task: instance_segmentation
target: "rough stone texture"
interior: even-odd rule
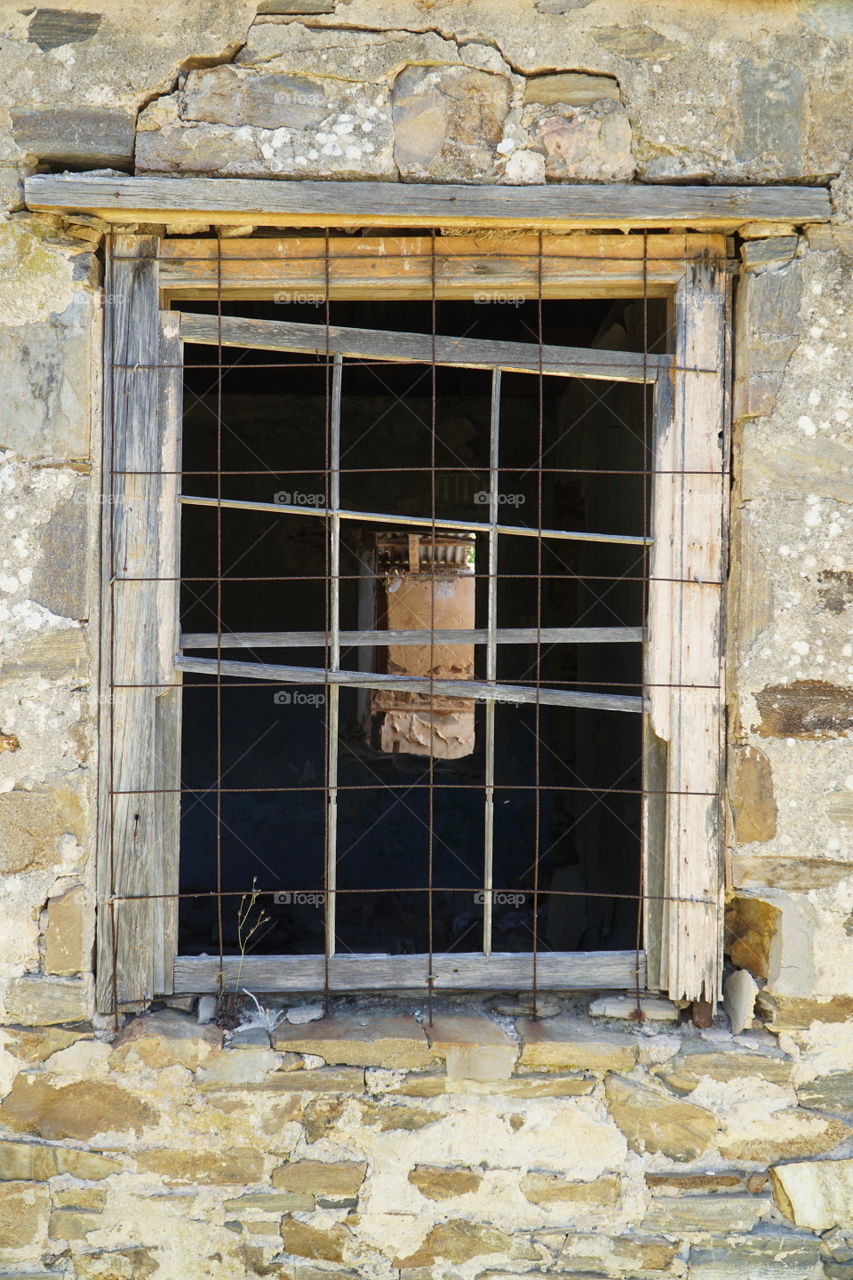
[[[144,1150],[138,1152],[136,1156],[137,1166],[141,1171],[155,1173],[162,1176],[166,1186],[194,1183],[206,1185],[253,1183],[259,1180],[263,1167],[263,1155],[255,1149],[245,1147],[241,1148],[222,1148],[214,1151],[182,1150],[173,1148]]]
[[[274,1170],[272,1174],[272,1187],[297,1192],[304,1192],[323,1198],[343,1200],[356,1197],[366,1174],[366,1165],[362,1162],[328,1162],[308,1160],[295,1160]]]
[[[704,1046],[690,1048],[663,1065],[652,1069],[653,1073],[660,1076],[670,1087],[680,1093],[689,1093],[704,1079],[725,1082],[755,1077],[780,1085],[789,1085],[792,1076],[793,1060],[780,1051],[772,1049],[744,1050],[734,1046],[712,1049]]]
[[[853,1117],[853,1069],[846,1071],[837,1071],[830,1074],[819,1076],[797,1086],[797,1097],[800,1105],[827,1113]]]
[[[331,1064],[409,1068],[426,1067],[432,1059],[424,1033],[414,1018],[401,1017],[348,1017],[326,1018],[303,1027],[280,1023],[273,1033],[274,1048],[321,1056]]]
[[[765,1200],[750,1194],[711,1193],[687,1195],[682,1197],[664,1196],[654,1198],[645,1215],[642,1225],[646,1230],[671,1232],[684,1231],[747,1231],[753,1228],[768,1206]]]
[[[737,896],[728,905],[726,911],[727,950],[734,965],[746,969],[756,977],[765,979],[769,978],[771,949],[780,923],[782,913],[777,906],[758,897]]]
[[[593,1234],[577,1234],[570,1232],[565,1238],[557,1262],[561,1272],[582,1268],[584,1273],[590,1272],[610,1274],[657,1273],[667,1271],[678,1250],[678,1244],[661,1237],[640,1235],[606,1236],[597,1232]]]
[[[281,1222],[281,1234],[286,1252],[298,1256],[338,1263],[343,1261],[343,1250],[350,1237],[346,1228],[340,1225],[333,1225],[327,1230],[322,1230],[307,1223],[288,1217]]]
[[[194,1069],[205,1066],[222,1044],[222,1032],[212,1025],[200,1026],[194,1018],[174,1010],[164,1010],[131,1020],[114,1040],[112,1056],[114,1067],[143,1065],[150,1068],[164,1067],[177,1064]],[[243,1054],[235,1063],[240,1064]]]
[[[93,993],[91,977],[81,979],[33,975],[28,975],[10,980],[5,993],[5,1013],[7,1022],[28,1026],[43,1026],[84,1021],[91,1016],[93,1005]]]
[[[532,1203],[540,1205],[559,1204],[571,1204],[605,1206],[614,1206],[618,1201],[620,1193],[620,1178],[615,1175],[606,1175],[588,1182],[575,1181],[553,1174],[530,1172],[521,1179],[520,1188],[523,1195]]]
[[[465,67],[434,69],[411,67],[403,71],[395,83],[391,101],[394,132],[394,159],[401,176],[408,180],[443,181],[487,181],[495,179],[496,148],[501,139],[510,101],[511,85],[506,77]]]
[[[130,112],[92,109],[38,108],[12,112],[12,134],[17,145],[41,162],[57,162],[89,169],[101,167],[131,168],[133,160],[135,117]]]
[[[42,1076],[21,1074],[16,1078],[10,1092],[0,1106],[0,1119],[16,1132],[32,1133],[47,1139],[71,1138],[86,1141],[99,1134],[114,1132],[140,1134],[146,1127],[157,1123],[158,1116],[153,1107],[115,1085],[101,1081],[71,1083],[53,1087]]]
[[[772,770],[767,756],[757,748],[745,746],[732,751],[732,776],[729,793],[735,824],[735,837],[739,844],[772,840],[776,833],[777,811],[773,789]]]
[[[81,1150],[43,1145],[34,1142],[0,1141],[0,1179],[19,1181],[44,1181],[64,1173],[83,1180],[99,1180],[121,1171],[124,1165],[118,1160]]]
[[[798,1226],[822,1231],[837,1227],[849,1228],[853,1215],[853,1159],[784,1163],[770,1169],[770,1174],[774,1197],[781,1212]]]
[[[619,85],[615,78],[598,75],[589,75],[573,72],[565,72],[528,78],[524,91],[524,104],[550,105],[561,104],[574,107],[586,107],[606,99],[620,101]]]
[[[839,1120],[804,1109],[784,1108],[774,1111],[769,1115],[757,1109],[751,1114],[738,1113],[737,1108],[726,1119],[718,1143],[721,1154],[727,1159],[755,1161],[767,1164],[784,1159],[822,1155],[831,1151],[853,1134],[853,1129]]]
[[[442,1201],[455,1198],[475,1192],[482,1182],[483,1176],[482,1171],[466,1168],[417,1165],[408,1173],[408,1180],[425,1198],[436,1201]]]
[[[695,1160],[706,1150],[715,1134],[717,1123],[713,1114],[705,1109],[677,1100],[673,1095],[666,1095],[621,1076],[609,1075],[605,1081],[605,1090],[611,1114],[633,1150],[640,1152],[658,1152],[675,1160]]]
[[[417,1251],[408,1256],[395,1260],[395,1264],[404,1270],[420,1267],[427,1267],[439,1261],[461,1264],[476,1258],[497,1254],[506,1256],[511,1244],[510,1237],[503,1231],[456,1218],[438,1225],[429,1232]]]
[[[787,685],[769,685],[755,695],[761,719],[757,727],[758,734],[765,737],[822,739],[846,734],[853,726],[853,689],[841,688],[822,680],[799,680]]]
[[[79,838],[83,833],[83,814],[79,795],[66,787],[47,791],[11,791],[0,797],[0,869],[6,874],[51,868],[59,859],[58,844],[64,834],[71,834]]]
[[[603,1030],[597,1027],[586,1031],[571,1018],[560,1016],[542,1023],[527,1019],[519,1020],[517,1026],[522,1042],[522,1050],[518,1065],[538,1069],[572,1069],[601,1071],[630,1069],[637,1060],[638,1050],[636,1041],[629,1036]]]
[[[742,1280],[746,1274],[752,1280],[812,1280],[819,1253],[818,1241],[799,1236],[755,1235],[750,1236],[731,1234],[724,1241],[696,1244],[690,1247],[688,1276],[690,1280]]]
[[[45,968],[47,972],[59,975],[71,975],[79,973],[90,966],[91,941],[85,892],[82,886],[75,886],[59,896],[50,899],[47,910],[47,925],[45,933]]]
[[[754,1021],[756,998],[760,989],[752,974],[745,969],[737,969],[725,978],[723,986],[724,995],[723,1008],[730,1021],[732,1032],[735,1036],[751,1026]]]
[[[556,181],[596,181],[619,182],[630,181],[634,175],[635,166],[631,150],[632,136],[628,114],[620,103],[608,96],[585,107],[528,106],[522,112],[522,125],[528,136],[528,146],[545,154],[545,178]]]
[[[512,1074],[519,1051],[518,1046],[511,1036],[496,1024],[483,1018],[445,1016],[437,1018],[425,1028],[433,1055],[445,1060],[447,1076],[452,1079],[463,1078],[483,1081],[507,1080]]]
[[[50,1205],[48,1188],[38,1183],[22,1181],[5,1184],[0,1202],[0,1248],[15,1250],[30,1245],[37,1245],[45,1235]]]

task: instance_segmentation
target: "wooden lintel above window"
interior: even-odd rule
[[[830,218],[829,194],[825,188],[794,186],[686,186],[611,184],[524,186],[479,186],[367,182],[340,182],[132,176],[95,176],[82,174],[34,175],[25,182],[26,203],[32,211],[89,213],[116,224],[189,219],[226,225],[251,223],[267,226],[459,227],[541,228],[556,231],[607,229],[626,230],[683,227],[702,230],[733,231],[749,221],[822,222]]]

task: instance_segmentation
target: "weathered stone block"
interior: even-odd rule
[[[456,1219],[437,1225],[431,1229],[418,1249],[407,1257],[395,1259],[394,1265],[404,1270],[430,1266],[440,1261],[460,1264],[484,1256],[497,1254],[506,1257],[511,1250],[512,1240],[505,1232],[495,1228],[460,1219]]]
[[[86,903],[85,892],[82,886],[75,886],[60,896],[49,899],[47,910],[47,927],[45,933],[45,968],[48,973],[60,975],[73,975],[91,967],[91,942],[88,936],[87,921],[84,914]]]
[[[672,1088],[681,1093],[689,1093],[705,1078],[723,1082],[753,1077],[784,1086],[790,1083],[793,1067],[793,1060],[779,1050],[764,1048],[753,1050],[740,1049],[736,1046],[712,1048],[701,1046],[688,1049],[663,1065],[653,1069],[653,1074],[658,1075]]]
[[[33,1133],[48,1139],[74,1138],[86,1141],[100,1133],[132,1131],[138,1135],[146,1127],[157,1123],[159,1117],[154,1108],[123,1089],[104,1081],[81,1082],[53,1087],[39,1075],[20,1074],[16,1078],[10,1092],[0,1106],[0,1119],[17,1132]]]
[[[343,1261],[343,1251],[350,1238],[350,1232],[342,1225],[336,1224],[328,1229],[324,1230],[288,1217],[281,1222],[281,1233],[285,1252],[300,1257],[339,1263]]]
[[[19,1030],[15,1031],[14,1054],[24,1062],[41,1062],[55,1053],[81,1040],[90,1040],[92,1036],[90,1031],[77,1029],[72,1030],[57,1026],[48,1026],[38,1030]]]
[[[798,1226],[804,1226],[813,1231],[826,1231],[837,1225],[847,1229],[853,1220],[853,1160],[811,1160],[807,1161],[791,1161],[770,1170],[770,1179],[776,1203],[787,1218]]]
[[[550,107],[535,106],[525,107],[522,116],[522,125],[529,135],[529,146],[544,153],[546,178],[557,181],[598,181],[605,182],[628,181],[633,177],[635,166],[631,148],[632,136],[629,117],[620,102],[607,98],[586,107],[554,109]]]
[[[799,241],[796,235],[763,240],[750,239],[741,248],[741,261],[746,270],[764,270],[781,266],[790,261],[796,254]]]
[[[519,1020],[517,1026],[523,1044],[519,1063],[521,1067],[602,1071],[630,1069],[637,1062],[638,1048],[634,1038],[617,1032],[609,1032],[595,1028],[587,1029],[568,1016],[560,1016],[543,1023],[527,1019]]]
[[[677,1022],[679,1018],[679,1010],[672,1001],[659,997],[642,997],[638,1000],[632,996],[605,996],[594,1000],[588,1009],[591,1016],[613,1018],[637,1023],[656,1022]]]
[[[47,1187],[40,1183],[22,1181],[5,1183],[0,1201],[0,1249],[18,1249],[35,1244],[43,1239],[46,1231],[50,1206],[50,1199]]]
[[[481,1170],[457,1166],[449,1167],[430,1165],[417,1165],[408,1173],[408,1181],[417,1188],[424,1197],[437,1202],[476,1192],[484,1176]]]
[[[609,1074],[605,1081],[605,1091],[611,1115],[632,1149],[639,1152],[660,1153],[676,1160],[694,1160],[704,1152],[716,1134],[717,1120],[711,1112],[661,1093],[621,1076]]]
[[[88,634],[84,629],[76,628],[49,632],[29,638],[26,646],[0,656],[0,687],[34,676],[53,682],[79,683],[86,678],[88,666]]]
[[[271,72],[256,72],[249,69],[226,65],[189,73],[184,87],[181,108],[182,119],[239,127],[250,126],[269,130],[281,128],[300,129],[316,128],[331,114],[322,83],[308,78]]]
[[[751,1027],[754,1019],[756,998],[760,989],[752,974],[745,969],[737,969],[726,977],[723,986],[723,1008],[730,1021],[732,1033],[736,1035]]]
[[[227,1216],[234,1215],[239,1216],[245,1213],[261,1212],[280,1216],[285,1213],[300,1212],[311,1212],[314,1208],[314,1196],[305,1192],[292,1191],[247,1193],[224,1203],[223,1210]]]
[[[620,101],[619,85],[615,77],[574,72],[562,72],[540,75],[527,79],[524,92],[524,103],[548,105],[561,104],[577,107],[589,106],[598,101],[606,99]]]
[[[797,345],[802,279],[798,263],[777,271],[747,274],[739,289],[737,314],[735,383],[733,413],[736,420],[770,413],[775,406],[776,396],[786,365]]]
[[[194,1017],[170,1008],[137,1017],[128,1022],[113,1042],[111,1061],[114,1067],[133,1066],[139,1064],[152,1068],[180,1065],[193,1070],[204,1065],[215,1056],[222,1045],[222,1031],[212,1024],[200,1025]]]
[[[639,25],[617,25],[592,28],[590,33],[596,42],[610,52],[631,61],[647,61],[659,62],[672,57],[679,51],[679,45],[646,23]]]
[[[761,718],[756,730],[763,737],[800,738],[821,740],[846,735],[853,726],[853,689],[840,687],[825,681],[803,680],[783,685],[770,685],[754,694]]]
[[[571,1275],[577,1275],[575,1268],[618,1275],[630,1275],[635,1271],[645,1273],[667,1271],[679,1248],[678,1243],[659,1237],[637,1235],[605,1236],[597,1232],[595,1234],[569,1233],[566,1237],[556,1264],[557,1275],[566,1275],[565,1268],[572,1267]]]
[[[804,139],[805,99],[805,80],[802,70],[793,63],[778,61],[759,63],[751,59],[742,59],[739,68],[738,117],[741,123],[741,133],[736,145],[737,159],[749,166],[749,172],[757,179],[795,177],[802,173],[801,162]]]
[[[726,1159],[756,1161],[766,1164],[786,1159],[820,1155],[830,1151],[851,1136],[853,1129],[839,1119],[819,1114],[802,1108],[776,1110],[769,1116],[762,1113],[753,1116],[730,1112],[718,1141],[720,1152]]]
[[[64,1173],[83,1180],[99,1180],[122,1171],[124,1165],[116,1159],[77,1149],[43,1145],[37,1143],[6,1140],[0,1142],[0,1180],[27,1181],[44,1181]]]
[[[771,993],[764,989],[758,997],[757,1006],[760,1015],[774,1032],[807,1028],[814,1022],[843,1022],[853,1016],[853,996],[843,996],[811,999],[800,997],[792,997]]]
[[[89,618],[93,605],[89,588],[92,561],[89,553],[86,494],[85,483],[76,485],[74,494],[55,508],[49,520],[39,530],[40,557],[34,569],[29,594],[31,599],[58,616],[81,620]]]
[[[66,45],[89,40],[98,31],[104,16],[97,12],[79,12],[45,7],[36,9],[30,21],[27,32],[27,39],[36,44],[43,52]]]
[[[103,1220],[99,1212],[80,1208],[61,1208],[53,1211],[50,1215],[48,1226],[48,1235],[51,1239],[70,1240],[85,1240],[89,1232],[100,1228],[103,1224]]]
[[[305,1026],[279,1024],[273,1033],[273,1048],[321,1056],[330,1064],[346,1064],[356,1066],[381,1066],[401,1069],[427,1067],[432,1057],[424,1033],[414,1018],[404,1016],[372,1017],[354,1015],[345,1017],[328,1017]]]
[[[675,1234],[679,1232],[707,1232],[750,1231],[768,1208],[768,1200],[748,1193],[733,1193],[715,1192],[708,1194],[695,1194],[678,1197],[670,1196],[654,1197],[641,1224],[644,1229]]]
[[[772,768],[766,755],[755,747],[741,746],[733,749],[731,755],[731,774],[729,796],[735,824],[735,838],[738,843],[761,842],[771,840],[776,836],[777,809],[773,788]]]
[[[51,1188],[51,1195],[55,1208],[66,1208],[89,1209],[99,1211],[103,1211],[107,1201],[107,1189],[103,1187],[83,1187],[78,1184],[61,1189],[55,1187]]]
[[[175,1148],[142,1150],[134,1153],[139,1171],[154,1173],[162,1177],[168,1186],[189,1183],[208,1185],[251,1183],[259,1181],[263,1172],[264,1158],[262,1153],[250,1147],[223,1147],[213,1151],[197,1150],[183,1150]]]
[[[85,1021],[93,1015],[93,987],[91,977],[73,978],[33,975],[10,979],[5,998],[6,1020],[11,1023],[32,1027]]]
[[[69,788],[56,788],[47,790],[9,791],[0,795],[0,872],[7,874],[29,871],[50,869],[59,858],[58,842],[66,832],[79,840],[83,838],[83,811],[79,794]],[[19,1021],[10,1015],[10,1021]]]
[[[344,1201],[356,1199],[368,1168],[364,1162],[299,1160],[294,1160],[275,1169],[272,1174],[272,1187],[295,1193],[304,1193],[319,1200]]]
[[[765,980],[769,977],[771,948],[781,921],[781,910],[774,904],[753,896],[737,896],[727,905],[725,918],[726,928],[726,946],[733,964]]]
[[[60,108],[46,107],[12,111],[12,132],[18,146],[24,151],[33,154],[41,161],[88,168],[104,167],[129,169],[133,162],[135,116],[129,111],[110,109],[64,107]]]
[[[365,1101],[359,1103],[361,1122],[366,1125],[377,1126],[383,1132],[393,1130],[416,1131],[442,1120],[442,1114],[418,1107]]]
[[[531,1172],[521,1177],[520,1190],[527,1200],[537,1205],[568,1204],[612,1207],[619,1201],[621,1181],[617,1175],[604,1175],[590,1181],[572,1180],[557,1174]]]
[[[403,180],[462,181],[485,181],[496,177],[497,145],[500,141],[510,102],[511,84],[507,77],[467,67],[428,68],[413,66],[404,70],[396,80],[391,100],[394,135],[394,159]]]
[[[647,1186],[653,1190],[662,1189],[676,1195],[695,1192],[709,1192],[743,1190],[745,1185],[745,1176],[738,1171],[697,1173],[668,1172],[659,1173],[646,1172],[645,1179]]]
[[[853,862],[825,857],[796,857],[790,858],[758,855],[754,857],[734,856],[732,863],[734,883],[743,888],[765,888],[770,887],[796,893],[803,893],[822,888],[833,888],[853,875]]]
[[[445,1059],[448,1078],[464,1078],[483,1081],[510,1079],[519,1052],[517,1043],[498,1025],[485,1017],[453,1016],[444,1015],[437,1018],[425,1028],[433,1056]]]
[[[840,1071],[817,1077],[797,1086],[797,1097],[801,1106],[836,1115],[853,1116],[853,1069],[846,1071]]]
[[[819,1255],[818,1241],[813,1238],[789,1235],[740,1235],[732,1234],[723,1241],[691,1246],[689,1255],[688,1280],[744,1280],[748,1276],[750,1280],[812,1280]]]

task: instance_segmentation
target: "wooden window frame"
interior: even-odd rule
[[[547,989],[660,989],[676,1000],[717,999],[720,984],[722,879],[720,798],[723,749],[722,625],[729,430],[729,277],[725,237],[699,234],[639,236],[534,234],[504,237],[457,236],[348,239],[328,266],[317,237],[192,239],[119,234],[112,238],[107,273],[105,459],[114,459],[104,557],[139,582],[105,585],[104,610],[112,639],[104,646],[102,752],[98,1007],[137,1007],[159,994],[204,992],[238,984],[259,991],[310,990],[327,981],[331,990],[423,988],[424,976],[419,958],[340,956],[325,974],[323,957],[225,957],[178,957],[177,952],[179,711],[175,664],[178,641],[177,592],[164,580],[178,578],[177,498],[182,362],[179,316],[163,307],[183,299],[254,297],[326,290],[334,297],[374,296],[467,297],[486,288],[542,297],[666,297],[669,303],[675,350],[648,373],[654,384],[655,481],[648,650],[647,766],[659,795],[644,798],[645,847],[663,846],[664,863],[645,867],[645,952],[538,955],[538,984]],[[530,956],[477,957],[476,966],[451,955],[433,958],[434,989],[496,989],[530,985]],[[154,794],[133,795],[144,783]]]

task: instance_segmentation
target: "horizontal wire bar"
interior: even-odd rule
[[[324,893],[321,885],[302,888],[287,884],[283,888],[263,890],[257,888],[236,890],[183,891],[171,893],[143,894],[110,894],[106,902],[176,900],[186,898],[208,898],[217,899],[253,896],[260,898],[283,892],[298,895]],[[504,888],[483,889],[477,883],[461,887],[389,886],[362,888],[335,888],[335,895],[347,896],[410,893],[415,894],[439,893],[452,894],[490,893],[499,895],[505,893],[521,893],[533,898],[533,887],[508,885]],[[716,907],[716,900],[702,897],[679,897],[661,894],[636,894],[589,890],[549,889],[539,889],[539,897],[571,897],[611,899],[633,901],[668,901]],[[514,954],[531,955],[529,951]]]
[[[343,647],[409,646],[483,644],[488,642],[488,628],[461,629],[341,631],[338,638]],[[323,631],[302,632],[249,632],[185,633],[181,635],[181,649],[218,648],[258,648],[321,647],[330,642],[330,633]],[[584,644],[643,642],[643,628],[626,626],[593,628],[537,628],[497,629],[495,639],[498,644],[565,643]]]
[[[286,478],[301,475],[326,477],[336,473],[343,476],[369,474],[432,474],[436,472],[470,477],[472,482],[488,471],[487,467],[474,464],[458,466],[441,463],[435,467],[427,466],[340,467],[336,471],[319,465],[315,467],[276,469],[266,465],[262,469],[138,470],[123,468],[111,468],[109,474],[115,476],[182,476],[243,477]],[[725,469],[700,470],[630,469],[608,469],[535,466],[529,469],[523,464],[507,464],[499,469],[500,473],[509,477],[528,471],[532,474],[625,476],[651,477],[669,475],[722,477],[729,474]]]
[[[276,677],[280,682],[307,685],[336,685],[356,688],[397,690],[458,699],[500,699],[508,701],[635,713],[648,709],[641,697],[564,691],[550,688],[531,688],[519,685],[491,685],[487,682],[464,680],[446,680],[394,675],[218,660],[177,656],[174,663],[178,670],[203,674],[213,672],[263,680]]]
[[[642,536],[592,533],[584,531],[568,531],[499,524],[493,526],[480,522],[471,522],[452,519],[399,515],[384,513],[287,504],[256,502],[235,499],[211,498],[181,494],[177,500],[185,505],[329,518],[333,514],[344,520],[407,526],[430,529],[438,537],[447,532],[496,532],[504,535],[623,545],[647,546],[652,544],[652,538]]]
[[[640,797],[647,795],[704,796],[715,798],[719,796],[719,791],[682,791],[670,789],[646,789],[570,784],[522,783],[497,782],[494,786],[496,792],[513,792],[518,791],[567,793],[600,796],[620,795]],[[256,786],[242,787],[227,787],[203,784],[171,788],[112,789],[107,793],[111,796],[177,794],[196,795],[219,794],[272,794],[309,793],[326,794],[327,789],[324,784],[271,787]],[[404,789],[408,791],[429,790],[429,783],[409,781],[401,778],[390,783],[380,779],[371,783],[341,783],[339,790],[366,791]],[[451,778],[441,782],[438,787],[454,791],[485,790],[485,782],[455,782]]]

